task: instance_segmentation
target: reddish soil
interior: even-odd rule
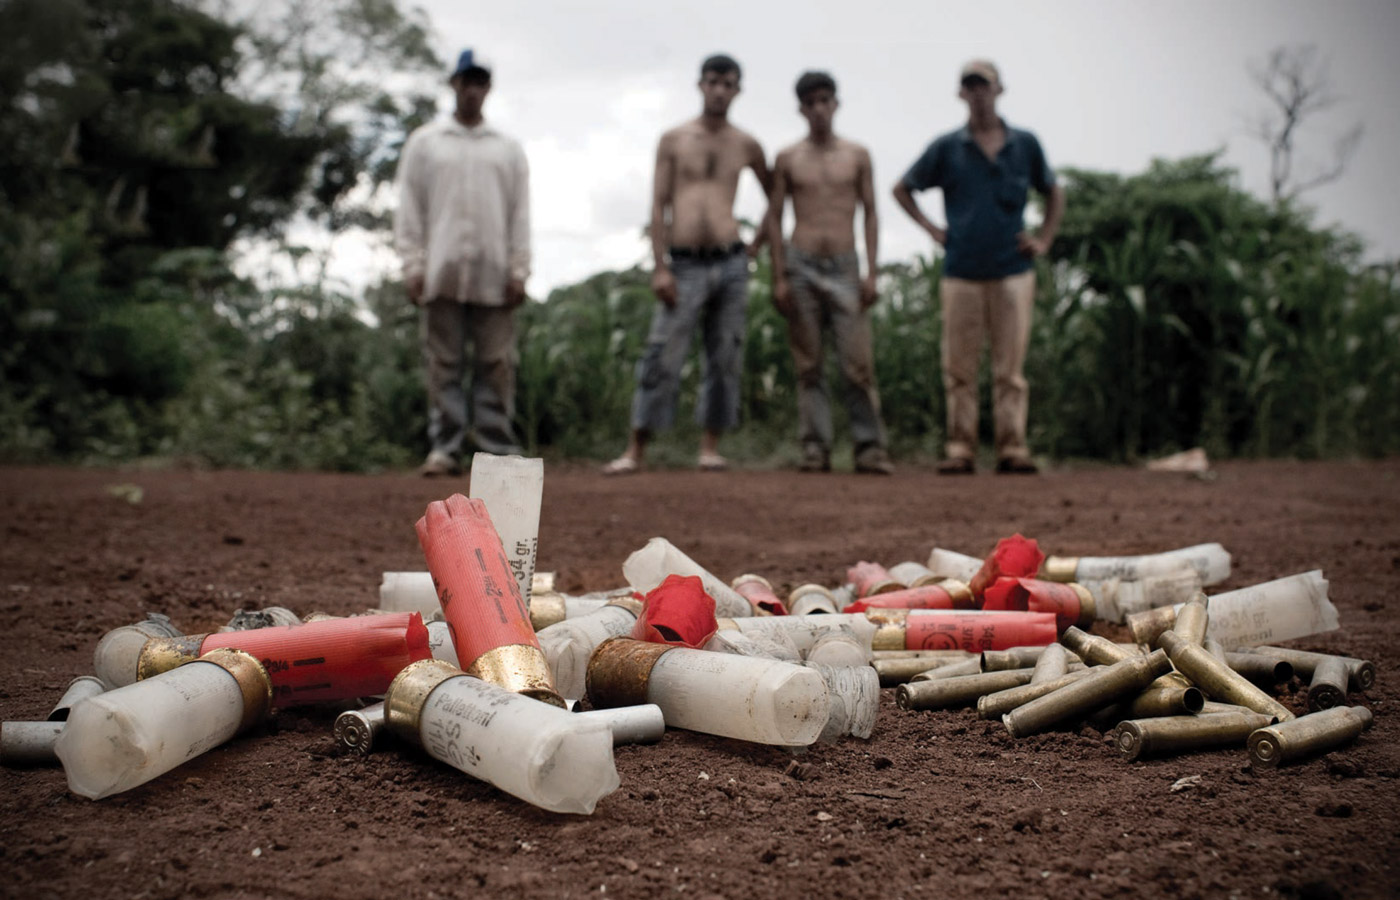
[[[547,814],[407,748],[360,758],[340,755],[331,737],[332,710],[296,710],[140,788],[96,803],[69,793],[61,768],[0,771],[0,891],[6,896],[434,897],[491,893],[505,896],[896,897],[970,896],[1393,897],[1400,893],[1400,608],[1400,460],[1376,463],[1243,463],[1222,465],[1213,481],[1123,469],[1055,470],[1038,477],[945,478],[908,466],[891,478],[768,472],[653,472],[614,482],[580,467],[548,466],[539,563],[569,592],[620,586],[622,559],[653,535],[664,535],[723,578],[757,570],[783,589],[808,580],[835,585],[849,562],[923,560],[935,544],[979,555],[1013,530],[1036,538],[1052,555],[1138,553],[1218,540],[1235,555],[1230,588],[1320,567],[1329,579],[1343,628],[1292,645],[1368,658],[1378,664],[1377,686],[1349,699],[1375,711],[1375,726],[1348,749],[1277,771],[1254,770],[1242,748],[1130,763],[1087,726],[1016,741],[972,712],[901,712],[886,693],[873,738],[814,747],[802,754],[673,730],[658,745],[619,747],[615,757],[623,785],[588,818]],[[90,671],[93,646],[106,630],[162,611],[188,632],[211,630],[241,606],[349,613],[375,604],[381,572],[424,568],[412,525],[429,501],[466,488],[467,480],[426,482],[403,475],[372,476],[31,468],[1,470],[0,609],[6,629],[0,661],[0,719],[42,720],[71,678]],[[118,484],[142,488],[137,504],[109,490]],[[1170,791],[1186,775],[1201,778],[1192,790]],[[1298,684],[1282,700],[1301,709]]]

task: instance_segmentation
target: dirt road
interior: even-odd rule
[[[906,466],[892,478],[779,472],[649,473],[613,482],[583,468],[547,467],[539,562],[569,592],[621,586],[621,561],[653,535],[664,535],[722,578],[755,570],[784,590],[807,580],[835,586],[850,562],[924,560],[934,544],[981,556],[1001,537],[1018,530],[1058,555],[1138,553],[1218,540],[1235,556],[1230,588],[1320,567],[1329,580],[1343,628],[1292,645],[1368,658],[1379,667],[1375,689],[1349,699],[1373,709],[1376,725],[1348,750],[1278,771],[1254,771],[1242,749],[1126,763],[1098,732],[1082,727],[1016,741],[972,712],[904,713],[886,692],[874,737],[790,752],[672,730],[659,745],[618,748],[620,787],[588,818],[548,815],[409,749],[350,759],[333,748],[330,710],[296,710],[136,790],[95,803],[69,793],[61,769],[0,770],[0,893],[6,896],[305,897],[561,896],[838,897],[1035,896],[1396,897],[1400,882],[1400,461],[1373,463],[1239,463],[1222,465],[1213,481],[1123,469],[1054,470],[1036,478],[985,476],[949,479]],[[346,614],[375,604],[381,572],[425,568],[412,526],[428,502],[468,485],[408,477],[0,468],[0,609],[5,627],[0,664],[0,718],[42,720],[71,678],[90,671],[93,646],[106,630],[162,611],[187,632],[212,630],[236,609],[273,605]],[[1195,787],[1172,793],[1173,783],[1197,775]],[[1281,697],[1299,710],[1301,693]]]

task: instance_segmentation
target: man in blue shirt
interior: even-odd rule
[[[1009,126],[997,115],[995,104],[1003,89],[997,68],[987,60],[975,60],[962,67],[959,96],[969,108],[968,125],[937,138],[903,176],[892,192],[900,205],[946,251],[940,290],[943,320],[942,367],[947,404],[946,458],[938,468],[944,474],[973,474],[977,435],[977,375],[982,343],[990,337],[997,472],[1032,474],[1038,471],[1025,441],[1029,390],[1023,372],[1034,298],[1034,258],[1048,251],[1064,213],[1065,199],[1035,135]],[[934,187],[942,188],[948,228],[939,228],[922,213],[912,193]],[[1045,198],[1046,210],[1041,227],[1033,234],[1024,229],[1023,212],[1032,186]]]

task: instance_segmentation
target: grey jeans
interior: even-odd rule
[[[703,337],[702,384],[696,410],[696,422],[706,430],[720,432],[738,425],[747,303],[748,257],[741,251],[717,260],[675,259],[671,268],[676,281],[676,302],[673,308],[658,302],[652,319],[646,347],[636,369],[637,384],[632,407],[632,428],[655,432],[673,425],[681,371],[698,323]]]
[[[451,299],[435,299],[424,305],[419,327],[425,360],[429,413],[428,433],[432,449],[458,457],[467,441],[479,450],[496,454],[518,454],[522,452],[513,430],[517,356],[513,308],[466,304]],[[466,359],[465,344],[469,338],[473,345],[473,356],[470,419],[463,384]]]
[[[843,379],[854,448],[857,453],[869,447],[885,447],[886,441],[874,368],[869,314],[860,308],[859,264],[855,252],[832,256],[809,254],[788,246],[785,255],[794,311],[788,316],[789,335],[798,385],[799,440],[804,447],[829,452],[834,437],[830,399],[824,372],[822,339],[824,326],[831,330]]]

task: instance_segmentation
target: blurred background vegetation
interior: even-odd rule
[[[234,274],[234,256],[255,241],[295,261],[304,251],[288,236],[298,227],[385,230],[384,196],[404,134],[430,117],[443,66],[429,47],[427,23],[388,0],[333,0],[315,7],[287,1],[259,20],[232,21],[171,0],[10,0],[1,6],[0,109],[0,460],[88,463],[142,460],[213,466],[370,470],[413,465],[426,450],[416,315],[393,280],[354,293],[315,276],[274,289]],[[1214,456],[1382,456],[1400,451],[1400,265],[1363,265],[1363,246],[1351,235],[1316,227],[1295,198],[1253,198],[1213,156],[1155,163],[1135,176],[1062,169],[1071,203],[1049,260],[1042,261],[1030,358],[1032,448],[1050,458],[1129,462],[1201,445]],[[653,305],[646,271],[602,272],[521,309],[518,428],[531,452],[551,457],[607,458],[625,442],[634,370]],[[897,458],[935,457],[942,443],[943,401],[939,370],[938,259],[884,266],[874,328],[884,413]],[[784,323],[770,303],[766,260],[752,281],[741,427],[725,450],[753,466],[796,462],[794,385]],[[686,423],[653,445],[657,462],[688,463],[697,432]],[[684,376],[681,421],[688,422],[699,370],[694,358]],[[350,72],[337,59],[360,60]]]

